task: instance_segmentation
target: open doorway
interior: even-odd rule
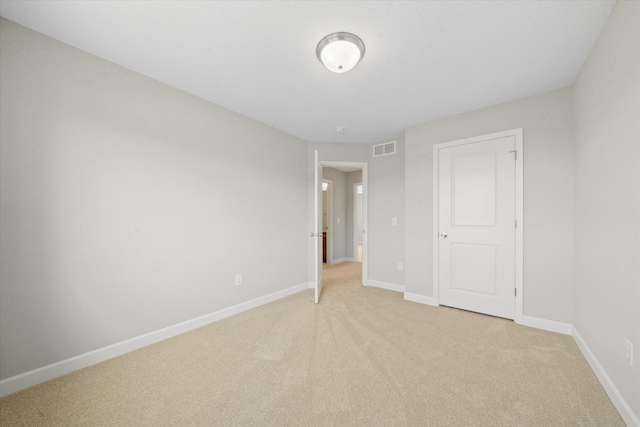
[[[323,192],[323,196],[321,200],[323,221],[322,228],[324,240],[326,232],[326,262],[322,265],[329,265],[347,262],[361,262],[362,278],[362,284],[366,283],[367,277],[366,194],[367,163],[358,162],[322,161],[318,163],[322,168],[322,179],[327,190]]]
[[[322,260],[323,264],[330,263],[329,261],[333,259],[333,242],[332,233],[333,229],[332,225],[333,221],[332,209],[333,201],[333,181],[328,179],[322,179],[322,213],[323,211],[322,220],[322,237],[323,241],[322,246]]]

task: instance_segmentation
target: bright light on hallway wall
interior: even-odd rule
[[[337,32],[328,35],[321,40],[318,45],[316,51],[318,58],[326,68],[335,73],[344,73],[354,68],[364,56],[365,50],[364,44],[360,38],[353,34],[344,32]]]

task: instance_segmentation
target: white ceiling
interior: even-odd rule
[[[309,141],[369,143],[387,141],[403,135],[405,127],[571,85],[578,74],[616,1],[424,1],[330,2],[316,1],[246,2],[224,1],[4,1],[0,2],[0,15],[6,18],[115,63]],[[362,62],[346,74],[333,74],[320,65],[315,52],[316,44],[327,34],[338,31],[353,32],[363,40],[367,49]],[[334,129],[344,126],[341,134]]]

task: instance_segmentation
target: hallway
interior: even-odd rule
[[[323,263],[323,288],[322,297],[324,298],[327,292],[330,292],[332,287],[341,286],[339,287],[349,289],[351,288],[362,287],[362,262],[342,262],[344,263],[332,264]]]

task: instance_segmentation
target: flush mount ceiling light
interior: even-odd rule
[[[316,51],[318,59],[324,64],[326,68],[335,73],[343,73],[348,71],[355,67],[365,54],[365,48],[364,44],[360,38],[353,34],[344,32],[337,32],[328,35],[321,40],[318,45]]]

